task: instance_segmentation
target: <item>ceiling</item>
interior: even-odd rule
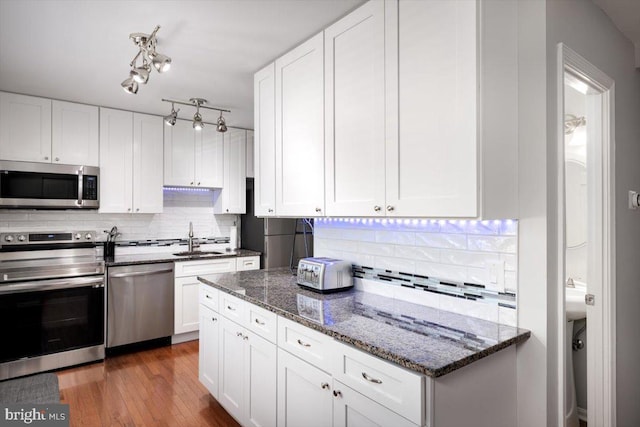
[[[640,68],[640,0],[593,0],[595,4],[599,6],[611,19],[618,29],[629,39],[635,44],[635,63],[637,68]]]
[[[161,115],[169,114],[170,106],[160,98],[186,99],[197,97],[208,99],[210,105],[233,110],[226,116],[228,125],[253,128],[253,74],[268,63],[362,4],[363,0],[112,0],[0,0],[0,90],[34,95]],[[138,49],[128,37],[133,32],[151,33],[156,25],[160,25],[157,51],[172,57],[172,69],[163,75],[152,71],[147,85],[141,85],[136,96],[125,93],[119,85],[128,76],[130,63]],[[205,121],[216,122],[217,112],[203,109],[202,114]],[[181,118],[191,118],[196,109],[182,105]]]

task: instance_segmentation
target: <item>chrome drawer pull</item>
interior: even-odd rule
[[[227,305],[227,309],[231,311],[235,311],[235,308],[234,308],[229,305]]]
[[[213,317],[212,316],[212,320],[213,322],[217,321],[217,318]]]
[[[325,383],[321,383],[321,388],[324,389],[329,389],[330,387],[328,383],[324,382]]]
[[[267,323],[260,321],[257,317],[255,320],[255,324],[256,322],[257,324],[262,326],[266,324]]]
[[[213,298],[209,295],[206,295],[207,300],[208,299],[212,299]]]
[[[334,390],[333,393],[334,396],[337,397],[342,397],[342,395],[341,391],[337,390],[338,391]]]
[[[243,340],[248,340],[249,337],[246,335],[244,337],[243,335]]]
[[[240,337],[244,336],[243,335],[241,332],[237,332],[237,336]]]
[[[299,339],[298,338],[297,343],[300,345],[304,347],[309,347],[312,345],[307,343],[306,343],[302,341]]]
[[[371,377],[367,374],[368,373],[363,372],[362,373],[363,378],[370,382],[377,384],[382,384],[382,380]]]

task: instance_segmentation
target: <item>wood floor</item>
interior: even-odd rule
[[[198,380],[198,340],[185,343],[107,358],[104,362],[87,365],[57,372],[62,402],[70,404],[70,426],[226,426],[240,426],[236,421],[223,409]]]

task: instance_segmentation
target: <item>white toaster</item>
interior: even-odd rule
[[[347,289],[353,286],[352,273],[352,266],[350,262],[336,259],[321,257],[312,257],[310,258],[304,258],[299,261],[297,272],[297,284],[310,289],[321,292],[329,292]]]

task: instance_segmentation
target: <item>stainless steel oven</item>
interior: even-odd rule
[[[94,242],[95,236],[92,232],[38,233],[0,233],[0,339],[3,344],[0,348],[0,380],[97,360],[104,359],[105,315],[105,271],[99,248]]]
[[[99,208],[99,168],[87,166],[65,165],[28,162],[0,161],[0,207],[5,208],[75,209],[83,208],[94,209]]]

